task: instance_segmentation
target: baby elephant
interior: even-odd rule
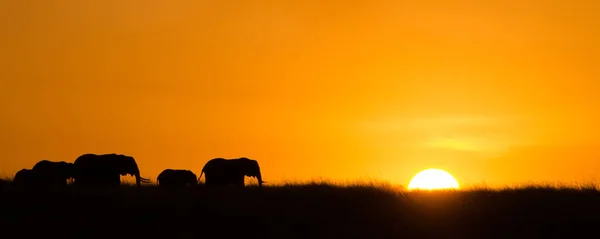
[[[197,185],[197,176],[193,172],[189,170],[177,169],[166,169],[159,174],[157,179],[159,186],[164,187],[172,188],[179,187],[184,187],[188,185]]]
[[[32,169],[22,169],[16,173],[13,179],[12,184],[18,187],[31,187],[38,186],[40,181],[39,178]]]

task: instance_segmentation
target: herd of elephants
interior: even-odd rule
[[[141,177],[139,168],[135,160],[132,156],[120,154],[83,154],[73,162],[41,160],[30,169],[22,169],[15,174],[12,184],[21,187],[33,187],[37,188],[44,187],[63,187],[68,185],[69,180],[72,180],[73,185],[79,187],[117,187],[121,184],[120,175],[130,175],[135,177],[138,188],[142,182],[147,183],[152,180]],[[246,158],[229,159],[215,158],[208,161],[204,166],[199,177],[190,170],[182,169],[165,169],[158,175],[157,180],[158,185],[164,187],[183,187],[197,184],[204,173],[205,176],[205,185],[213,187],[232,186],[244,187],[244,176],[257,178],[259,187],[262,187],[263,182],[258,161]]]

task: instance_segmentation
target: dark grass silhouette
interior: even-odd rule
[[[579,188],[527,187],[500,190],[476,189],[467,191],[407,192],[372,184],[339,186],[325,183],[310,183],[275,186],[213,189],[200,185],[175,191],[152,186],[135,187],[126,185],[118,188],[100,190],[87,190],[70,187],[64,190],[46,191],[23,191],[4,185],[0,199],[0,234],[30,238],[37,237],[84,238],[327,238],[538,238],[557,237],[574,238],[585,233],[595,233],[600,222],[600,192],[590,187]]]

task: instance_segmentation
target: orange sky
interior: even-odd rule
[[[164,1],[76,0],[48,1],[0,1],[0,151],[0,173],[10,176],[42,159],[72,161],[83,153],[121,153],[136,157],[143,176],[154,178],[164,168],[189,168],[198,174],[205,162],[214,157],[248,157],[260,161],[265,181],[304,180],[321,177],[334,180],[377,179],[406,185],[414,173],[433,166],[449,171],[463,184],[486,182],[496,184],[548,180],[572,181],[589,179],[600,173],[600,2],[593,0],[563,1],[316,1]]]

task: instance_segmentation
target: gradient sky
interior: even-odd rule
[[[105,0],[16,1],[0,0],[0,152],[0,173],[10,177],[20,168],[30,168],[38,160],[71,161],[83,153],[120,153],[136,157],[143,176],[154,179],[164,168],[187,168],[199,174],[204,163],[214,157],[248,157],[260,161],[265,181],[325,179],[340,180],[377,179],[405,185],[416,172],[433,166],[449,171],[464,185],[472,183],[507,184],[532,181],[581,181],[596,177],[600,171],[600,2],[596,0],[466,1],[219,1]]]

